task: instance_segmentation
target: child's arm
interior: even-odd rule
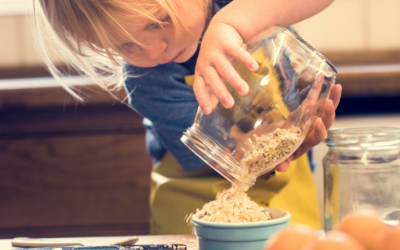
[[[259,33],[276,24],[280,24],[284,26],[289,26],[306,19],[320,12],[331,4],[334,0],[249,0],[234,0],[215,15],[211,22],[213,24],[222,23],[233,27],[241,36],[244,40],[248,40]]]
[[[219,101],[227,108],[231,108],[234,103],[232,96],[230,95],[222,81],[221,77],[229,83],[237,90],[239,94],[245,95],[248,91],[247,85],[240,77],[233,68],[230,62],[234,59],[241,61],[251,70],[257,70],[257,63],[241,46],[243,42],[250,39],[254,36],[272,26],[278,24],[289,26],[314,15],[326,8],[334,0],[243,0],[234,0],[215,15],[211,21],[203,39],[198,59],[196,64],[194,90],[197,99],[201,108],[205,114],[211,113],[211,104],[209,98],[209,91],[216,96]]]
[[[221,78],[223,78],[237,90],[239,94],[244,95],[249,91],[247,85],[233,68],[230,61],[234,59],[241,61],[251,70],[257,70],[257,65],[254,59],[241,46],[245,40],[248,40],[259,33],[276,24],[280,24],[285,26],[289,26],[314,15],[326,8],[333,0],[244,0],[234,0],[214,16],[204,36],[196,66],[195,75],[194,90],[198,103],[205,114],[209,114],[212,110],[210,100],[210,94],[215,95],[220,102],[227,108],[231,108],[234,104],[234,100],[223,83]],[[290,161],[297,158],[322,141],[333,122],[335,117],[335,111],[339,102],[341,94],[341,85],[335,85],[331,91],[331,100],[325,104],[323,117],[315,122],[313,130],[309,133],[302,145],[293,156],[275,168],[279,171],[284,171],[288,168]]]

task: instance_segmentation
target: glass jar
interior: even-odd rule
[[[351,211],[362,209],[371,209],[376,211],[382,216],[382,220],[389,224],[395,224],[398,217],[398,211],[400,207],[400,127],[356,127],[352,128],[341,128],[329,130],[326,142],[329,147],[329,150],[323,159],[324,177],[324,198],[325,230],[329,232],[345,215]],[[389,216],[397,213],[397,217],[394,219]]]
[[[326,100],[329,96],[330,90],[335,83],[337,72],[330,62],[295,33],[282,26],[275,26],[245,44],[247,50],[259,64],[259,69],[255,72],[251,72],[241,61],[232,61],[233,66],[249,87],[249,93],[245,96],[240,96],[229,84],[225,83],[228,90],[233,96],[235,103],[232,109],[226,109],[215,97],[211,97],[213,110],[210,115],[205,115],[199,107],[194,123],[184,134],[180,140],[209,165],[227,179],[245,191],[254,184],[258,176],[273,170],[275,166],[289,157],[300,145],[316,120],[321,114]]]

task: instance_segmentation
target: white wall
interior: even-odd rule
[[[317,49],[321,51],[341,51],[384,50],[400,50],[400,0],[335,0],[328,8],[316,15],[294,26],[294,27],[302,37]]]
[[[0,16],[0,67],[8,67],[23,66],[36,65],[39,63],[39,59],[36,53],[28,32],[26,22],[26,17],[21,15],[14,16],[10,16]]]
[[[336,0],[332,5],[320,13],[294,26],[301,36],[317,49],[321,51],[343,51],[366,50],[400,50],[400,0]],[[0,0],[0,1],[9,1],[8,5],[12,15],[6,15],[0,11],[0,67],[25,66],[36,65],[40,64],[40,59],[36,53],[31,41],[27,25],[27,18],[23,15],[19,15],[15,14],[19,8],[16,4],[27,0]],[[11,3],[15,3],[13,11]],[[27,10],[23,8],[22,12],[25,13]]]

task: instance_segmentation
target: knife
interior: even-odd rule
[[[72,246],[91,246],[96,245],[89,242],[82,241],[76,240],[71,240],[65,239],[61,240],[45,239],[40,239],[21,237],[16,238],[12,239],[12,246],[17,247],[49,247]],[[136,237],[131,237],[131,238],[111,244],[112,245],[132,246],[136,244],[140,238]]]

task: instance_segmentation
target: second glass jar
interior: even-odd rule
[[[382,220],[388,224],[398,224],[398,212],[400,208],[400,128],[394,127],[354,127],[352,128],[341,128],[329,130],[326,142],[329,147],[329,150],[323,159],[324,177],[324,196],[325,230],[329,231],[350,212],[355,210],[364,209],[374,210],[382,216]],[[392,218],[391,214],[395,215],[394,219]]]

